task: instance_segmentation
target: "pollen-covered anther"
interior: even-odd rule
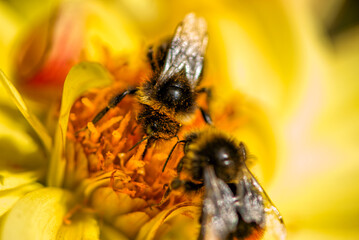
[[[97,129],[92,122],[89,122],[87,125],[87,127],[90,133],[90,138],[91,142],[97,142],[100,136],[100,132]]]

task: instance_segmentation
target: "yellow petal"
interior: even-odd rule
[[[0,30],[1,28],[0,37],[0,47],[1,51],[0,58],[0,69],[2,69],[6,72],[10,70],[10,66],[11,62],[9,59],[10,54],[13,49],[13,46],[15,42],[15,39],[20,29],[20,23],[19,19],[16,15],[14,10],[5,2],[1,0],[0,5]]]
[[[223,4],[216,6],[219,10],[208,16],[210,36],[209,42],[213,44],[213,50],[209,46],[208,53],[208,58],[209,64],[213,64],[212,68],[209,68],[210,75],[218,75],[218,71],[220,71],[221,84],[217,84],[216,88],[218,92],[228,92],[235,88],[240,89],[250,96],[260,101],[266,106],[276,108],[275,110],[280,111],[287,102],[282,100],[288,97],[288,90],[292,90],[291,85],[294,83],[293,78],[297,70],[297,51],[295,39],[287,17],[279,1],[274,0],[269,3],[244,1],[233,3]],[[226,74],[229,78],[225,78]]]
[[[116,216],[123,214],[129,213],[145,207],[148,205],[143,199],[137,198],[130,198],[127,194],[123,193],[117,193],[110,187],[102,187],[95,190],[93,194],[91,203],[93,207],[99,214],[104,216],[105,220],[112,222]],[[106,204],[103,204],[105,200]]]
[[[190,240],[194,240],[198,239],[198,237],[200,229],[199,218],[192,218],[192,217],[185,214],[180,214],[163,223],[159,230],[158,230],[156,235],[153,239],[170,240],[181,240],[185,239]]]
[[[141,228],[144,224],[150,220],[150,217],[144,212],[132,212],[127,214],[121,215],[116,218],[113,223],[114,226],[131,239],[134,239]]]
[[[112,239],[120,240],[129,240],[129,238],[128,238],[124,235],[114,228],[110,226],[106,225],[108,224],[103,224],[101,227],[101,239],[104,240],[114,240]]]
[[[282,161],[281,169],[278,169],[277,182],[269,192],[272,198],[282,212],[288,227],[288,239],[358,239],[358,219],[359,208],[357,202],[359,198],[359,192],[355,184],[359,181],[358,120],[359,116],[358,99],[359,88],[357,77],[359,73],[358,69],[359,51],[357,37],[352,39],[353,43],[348,45],[347,52],[343,52],[341,48],[331,49],[332,45],[328,45],[328,39],[322,39],[322,33],[318,34],[317,25],[312,22],[312,15],[307,12],[310,8],[300,1],[293,1],[288,5],[298,28],[298,42],[303,50],[302,68],[303,72],[298,77],[298,91],[294,96],[296,100],[295,108],[287,109],[290,113],[286,118],[278,117],[276,121],[281,125],[279,134],[283,137],[280,150]]]
[[[48,177],[48,186],[62,186],[66,161],[64,158],[64,148],[66,140],[66,134],[68,123],[69,114],[74,101],[82,94],[88,90],[93,88],[102,87],[110,84],[112,80],[108,72],[99,64],[87,62],[83,62],[73,67],[70,71],[65,81],[62,98],[59,122],[57,128],[55,135],[54,146],[52,152]]]
[[[42,187],[42,185],[38,183],[33,183],[27,185],[21,186],[14,189],[4,191],[0,191],[0,217],[10,209],[11,209],[16,202],[27,193],[30,192],[34,191]]]
[[[134,21],[129,21],[127,12],[120,8],[114,8],[113,4],[108,4],[102,1],[87,1],[85,6],[83,5],[88,16],[86,20],[86,28],[87,30],[85,35],[84,52],[89,61],[106,62],[108,57],[104,51],[104,50],[110,50],[110,57],[119,56],[126,56],[126,61],[131,61],[134,57],[138,62],[138,54],[141,49],[143,43],[140,41],[139,34],[136,30],[136,26],[134,25]]]
[[[41,177],[41,173],[39,170],[35,171],[29,171],[23,172],[7,169],[9,170],[0,170],[0,175],[2,179],[0,183],[0,192],[6,190],[12,189],[20,186],[34,182],[40,178]]]
[[[336,227],[334,227],[330,229],[301,229],[290,235],[288,235],[288,239],[293,240],[311,239],[320,240],[336,240],[340,239],[351,240],[357,240],[359,236],[359,232],[358,228],[354,229],[339,229]]]
[[[84,179],[79,187],[77,188],[78,192],[82,193],[83,194],[85,198],[91,198],[96,190],[100,189],[102,187],[108,187],[111,183],[111,179],[114,178],[118,178],[128,182],[130,178],[124,174],[120,171],[116,171],[115,175],[111,172],[100,172],[98,175],[91,178]],[[110,189],[103,192],[106,193],[110,193]],[[103,197],[100,192],[99,198]],[[113,191],[112,187],[111,190]]]
[[[231,100],[222,102],[224,101],[213,100],[213,111],[211,111],[214,117],[214,122],[217,128],[224,130],[244,143],[248,148],[250,166],[260,180],[266,182],[272,178],[277,166],[276,151],[276,139],[272,124],[265,111],[259,104],[252,100],[251,100],[239,93],[231,94]],[[255,153],[255,159],[253,159],[252,153]],[[257,163],[253,168],[252,163]]]
[[[3,220],[3,225],[0,233],[1,239],[20,239],[25,240],[27,239],[32,240],[36,239],[41,240],[55,239],[58,231],[63,222],[63,219],[68,210],[72,200],[72,196],[69,192],[55,188],[43,188],[29,193],[17,201],[15,205]]]
[[[34,137],[34,133],[21,114],[16,108],[17,107],[12,105],[4,106],[7,104],[2,101],[2,111],[0,111],[0,167],[9,167],[13,166],[34,169],[34,167],[45,167],[46,160],[44,152],[37,137]],[[18,119],[15,122],[14,119]]]
[[[20,94],[13,85],[7,78],[4,73],[0,70],[0,80],[3,86],[7,91],[11,98],[25,118],[29,123],[38,135],[42,142],[46,150],[49,152],[52,144],[51,138],[45,128],[35,115],[28,109],[23,99]]]
[[[58,231],[56,239],[59,240],[76,239],[93,240],[100,239],[100,232],[98,223],[94,216],[89,214],[79,213],[81,214],[75,214],[71,219],[71,223],[68,225],[62,225]]]
[[[188,239],[189,235],[190,239],[196,239],[199,233],[198,216],[199,211],[199,207],[194,205],[190,203],[182,203],[166,211],[163,211],[150,221],[143,226],[135,240],[147,240],[163,238],[160,236],[165,235],[165,239],[172,239],[168,231],[170,228],[165,226],[178,217],[186,217],[186,222],[192,223],[188,225],[192,228],[176,229],[177,235],[177,239],[181,239],[179,237],[183,237],[182,239]],[[169,234],[166,237],[166,233]]]
[[[50,13],[57,6],[58,0],[47,0],[45,1],[37,0],[29,2],[20,0],[12,0],[10,1],[9,1],[13,7],[17,10],[20,16],[28,23],[35,21]]]

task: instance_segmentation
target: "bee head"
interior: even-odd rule
[[[146,134],[150,135],[151,136],[152,136],[161,131],[162,131],[162,127],[160,122],[156,121],[154,121],[150,123],[147,126],[146,130]]]
[[[189,144],[189,154],[187,154],[191,160],[191,169],[192,175],[195,180],[202,181],[203,179],[203,170],[205,166],[212,165],[214,168],[215,173],[217,177],[228,183],[236,180],[238,173],[240,167],[242,163],[242,159],[240,150],[237,144],[231,139],[224,135],[214,132],[209,131],[208,133],[202,134],[199,138],[194,140],[193,142]]]
[[[180,124],[175,121],[174,121],[164,114],[157,112],[159,111],[154,111],[150,106],[143,105],[143,111],[138,115],[138,119],[140,123],[141,123],[146,134],[150,136],[154,139],[170,139],[175,136],[179,130],[180,126]]]

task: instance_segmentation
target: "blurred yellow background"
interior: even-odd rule
[[[239,0],[196,0],[171,1],[159,0],[105,0],[101,3],[105,6],[99,15],[106,18],[106,10],[116,14],[127,24],[128,28],[120,28],[117,33],[110,32],[117,26],[109,26],[115,22],[108,20],[100,24],[108,24],[108,34],[109,48],[117,53],[122,51],[130,53],[150,40],[158,39],[172,33],[173,29],[186,13],[193,11],[206,19],[209,29],[208,65],[206,74],[215,86],[214,107],[229,100],[239,91],[246,101],[256,103],[262,111],[258,118],[264,117],[263,129],[240,129],[234,134],[246,143],[260,165],[254,172],[284,217],[288,231],[288,239],[359,239],[359,231],[359,180],[359,7],[355,1],[333,0],[255,0],[251,1]],[[9,0],[0,2],[0,67],[6,74],[19,83],[20,79],[15,79],[16,73],[23,70],[16,63],[22,39],[40,22],[51,19],[54,10],[61,4],[70,3],[82,4],[81,1],[33,1]],[[101,59],[90,46],[87,53],[91,60]],[[79,16],[74,15],[70,20],[71,26],[77,25],[76,20]],[[70,36],[77,33],[63,31]],[[122,45],[111,40],[120,39]]]

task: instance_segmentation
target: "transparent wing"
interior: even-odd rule
[[[250,171],[245,165],[242,169],[242,175],[237,185],[237,191],[236,202],[235,204],[243,219],[247,223],[251,222],[255,222],[263,228],[265,228],[267,236],[271,236],[271,239],[277,239],[284,240],[286,237],[286,231],[283,219],[278,210],[274,205],[267,194]]]
[[[205,196],[203,201],[202,224],[201,234],[204,239],[226,239],[229,233],[233,232],[236,228],[238,222],[238,218],[235,207],[233,204],[234,199],[232,191],[224,181],[216,177],[213,166],[206,166],[204,173]]]
[[[255,223],[263,227],[264,221],[264,216],[265,214],[262,194],[255,187],[253,183],[252,178],[247,172],[243,171],[242,175],[241,175],[237,185],[236,201],[235,205],[243,220],[247,223]]]
[[[196,87],[203,68],[204,55],[208,41],[207,30],[207,26],[205,20],[202,18],[198,18],[192,13],[187,15],[177,28],[169,48],[166,58],[163,70],[158,81],[160,82],[174,75],[183,71],[194,89]]]

